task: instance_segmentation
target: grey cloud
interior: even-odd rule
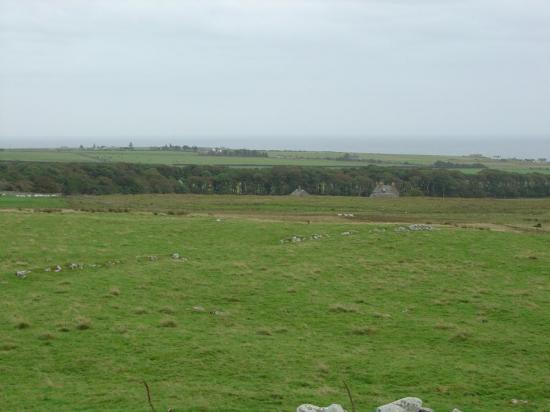
[[[479,135],[544,134],[550,132],[550,80],[550,2],[533,0],[369,0],[353,1],[331,0],[255,0],[148,1],[144,0],[0,0],[0,136],[74,135],[306,135]]]

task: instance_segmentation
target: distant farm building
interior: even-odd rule
[[[309,193],[306,191],[302,189],[296,189],[289,195],[291,196],[295,196],[300,197],[309,196]]]
[[[395,198],[399,197],[399,192],[395,186],[396,185],[392,183],[392,185],[387,185],[383,183],[379,183],[375,188],[370,196],[370,197],[391,198]]]

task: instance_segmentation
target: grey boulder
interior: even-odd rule
[[[296,412],[346,412],[341,405],[337,404],[332,404],[326,407],[321,407],[309,404],[303,404],[297,408]]]
[[[428,408],[424,408],[422,405],[422,400],[418,398],[412,397],[406,397],[393,402],[389,404],[383,405],[377,408],[375,412],[431,412],[432,410]]]

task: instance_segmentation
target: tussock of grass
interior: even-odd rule
[[[133,312],[134,314],[139,315],[146,314],[147,312],[147,310],[143,307],[136,307]]]
[[[38,339],[40,340],[47,341],[55,339],[55,337],[52,333],[48,332],[45,332],[38,335]]]
[[[177,325],[176,321],[174,319],[170,318],[164,318],[166,319],[162,319],[159,323],[161,327],[170,328],[175,328]]]
[[[3,342],[1,343],[0,344],[0,351],[11,351],[17,349],[18,345],[12,342]]]
[[[175,314],[175,312],[174,308],[169,306],[166,306],[162,308],[158,311],[161,313],[170,315]]]
[[[435,325],[435,329],[442,330],[453,330],[457,328],[458,327],[454,324],[445,322],[439,322]]]
[[[317,366],[317,370],[320,374],[324,375],[328,375],[330,372],[330,368],[327,364],[320,362]]]
[[[75,328],[78,330],[86,330],[91,328],[92,324],[91,320],[87,318],[83,317],[79,317],[75,319]]]
[[[355,327],[351,330],[352,334],[357,335],[372,335],[377,332],[377,328],[370,326],[358,326],[356,327]]]
[[[288,328],[284,327],[277,327],[273,330],[275,334],[276,333],[286,333],[288,332]]]
[[[338,304],[333,304],[329,306],[329,310],[332,312],[339,313],[356,313],[358,312],[358,308],[356,306],[348,304],[336,303]]]
[[[124,334],[128,332],[128,327],[125,325],[116,325],[113,327],[113,331],[120,334]]]
[[[15,322],[15,326],[16,328],[21,330],[30,328],[30,324],[27,320],[23,319],[16,319]]]
[[[109,291],[109,294],[113,296],[119,296],[120,294],[120,289],[117,287],[111,287]]]
[[[71,329],[69,325],[64,323],[57,325],[57,330],[61,332],[69,332]]]
[[[471,339],[472,335],[472,333],[468,331],[460,331],[454,335],[450,338],[451,341],[458,342],[463,342],[468,340]]]

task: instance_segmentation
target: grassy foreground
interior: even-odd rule
[[[144,213],[146,202],[167,205],[176,198],[128,197],[133,213],[37,213],[7,209],[0,211],[0,291],[0,396],[3,410],[73,411],[78,410],[148,411],[142,380],[149,382],[158,410],[193,411],[291,411],[302,402],[348,404],[342,380],[350,385],[359,411],[368,411],[378,405],[405,396],[418,396],[437,411],[450,411],[454,406],[466,411],[549,411],[550,261],[550,239],[546,233],[481,230],[443,226],[431,232],[395,232],[395,224],[365,224],[363,218],[298,221],[305,214],[352,211],[359,215],[371,206],[337,199],[291,199],[289,204],[264,206],[255,198],[196,197],[180,210],[226,211],[225,217]],[[476,222],[494,212],[494,221],[513,222],[538,211],[540,220],[547,219],[547,199],[534,203],[486,203]],[[399,216],[420,214],[428,203],[378,203],[377,213],[401,211]],[[443,214],[459,213],[459,204],[431,206]],[[267,216],[275,211],[278,219],[260,219],[245,213],[247,206]],[[309,237],[302,243],[280,243],[294,234]],[[33,271],[25,280],[15,277],[13,272],[24,269]],[[44,272],[45,267],[62,264],[62,272]],[[84,269],[69,270],[69,263],[84,263]],[[527,404],[513,405],[511,399],[528,400]],[[313,233],[323,235],[319,240],[308,239]],[[176,252],[188,260],[170,258]],[[95,198],[99,202],[121,198]]]

